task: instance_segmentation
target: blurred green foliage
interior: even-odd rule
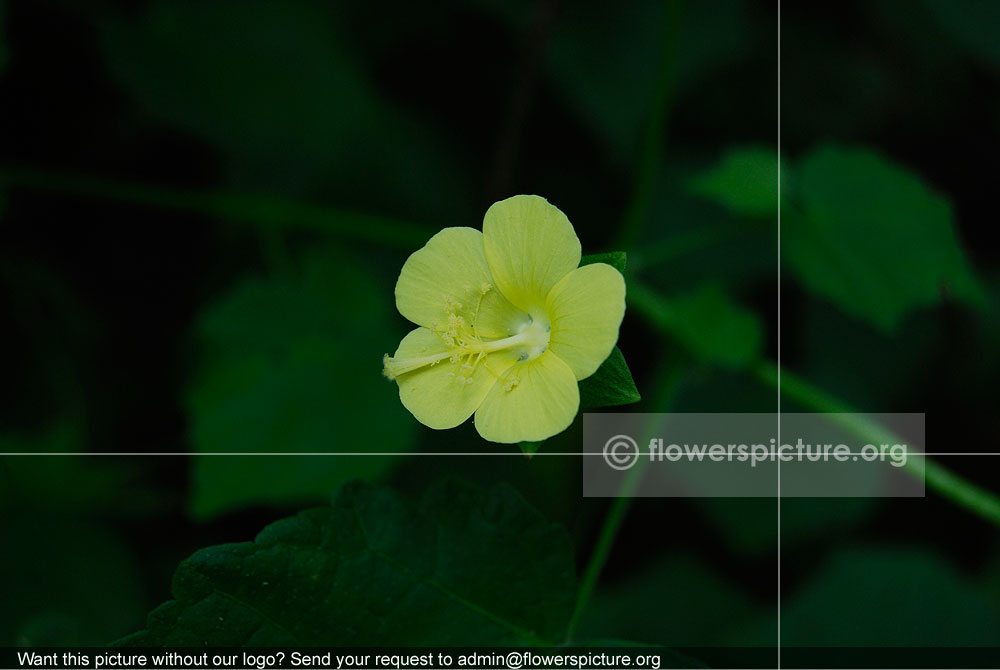
[[[742,0],[676,3],[448,2],[433,6],[297,1],[93,3],[0,1],[4,152],[0,168],[0,282],[6,302],[2,452],[197,452],[190,459],[6,458],[0,462],[0,639],[30,644],[104,643],[139,628],[141,615],[163,599],[176,561],[204,546],[176,570],[173,597],[130,643],[320,641],[325,643],[562,642],[574,606],[576,571],[593,555],[607,505],[580,498],[578,464],[545,453],[578,450],[581,426],[505,458],[293,457],[209,457],[216,452],[471,452],[485,447],[468,426],[441,433],[417,426],[378,371],[380,358],[409,327],[392,307],[392,285],[404,258],[443,225],[478,225],[488,203],[514,192],[543,193],[569,214],[587,250],[625,249],[593,256],[627,274],[629,307],[619,346],[596,379],[580,384],[585,406],[639,401],[636,411],[772,411],[777,397],[758,372],[776,353],[776,18],[769,8]],[[979,1],[845,3],[836,14],[816,3],[783,4],[782,362],[818,387],[861,409],[962,411],[941,448],[979,448],[995,430],[992,389],[1000,369],[996,251],[975,223],[994,219],[993,172],[974,163],[996,153],[998,125],[996,6]],[[997,644],[998,569],[990,526],[932,496],[915,508],[867,499],[781,501],[783,643],[808,645]],[[776,500],[635,500],[574,638],[689,646],[775,643]],[[330,506],[267,525],[298,507],[320,504],[352,477],[392,487],[348,484]],[[215,583],[281,623],[268,627],[249,608],[204,592]],[[998,469],[979,459],[955,465],[990,487]],[[477,485],[431,485],[444,474],[460,475]],[[480,609],[470,609],[432,584],[447,586]],[[217,544],[246,538],[266,526],[256,543]],[[233,557],[253,564],[246,579]]]
[[[222,452],[258,453],[377,452],[405,452],[412,449],[416,426],[396,398],[395,388],[372,371],[387,345],[377,336],[394,330],[381,288],[366,268],[341,253],[314,251],[296,267],[277,272],[273,277],[247,280],[206,310],[199,323],[199,336],[206,365],[192,386],[187,402],[192,419],[192,448],[207,454]],[[396,457],[219,457],[207,455],[195,458],[191,510],[197,517],[207,517],[250,504],[278,504],[286,506],[324,499],[345,479],[380,477],[392,467]]]
[[[807,288],[838,303],[843,309],[867,319],[884,330],[894,327],[907,310],[940,302],[943,294],[981,307],[986,301],[985,294],[978,284],[955,237],[950,206],[945,199],[926,188],[917,178],[870,151],[827,146],[818,148],[802,161],[795,180],[801,216],[793,212],[783,240],[785,256],[794,272]]]
[[[78,519],[71,520],[41,512],[29,511],[18,515],[5,514],[0,521],[0,535],[4,541],[4,551],[0,552],[0,571],[5,577],[0,582],[0,600],[5,604],[0,610],[0,644],[7,646],[22,645],[103,645],[139,620],[148,605],[141,584],[140,568],[134,555],[118,536],[101,525]],[[95,603],[101,614],[95,616]]]
[[[803,498],[783,499],[781,503],[781,517],[780,540],[782,548],[787,550],[805,546],[812,542],[848,531],[862,523],[872,514],[879,502],[876,498],[854,497],[850,498]],[[778,514],[778,501],[771,499],[712,498],[699,501],[703,517],[709,524],[718,529],[720,538],[734,552],[743,556],[757,557],[770,555],[779,540],[779,528],[774,521]]]
[[[924,4],[943,29],[961,46],[975,56],[982,59],[994,67],[1000,67],[1000,44],[997,39],[996,26],[1000,24],[1000,6],[993,2],[978,0],[922,0]]]
[[[782,169],[785,189],[781,196],[786,203],[781,255],[804,286],[818,295],[833,300],[846,311],[866,319],[885,331],[894,328],[907,311],[941,302],[942,297],[954,298],[982,308],[987,302],[986,294],[974,275],[955,236],[951,210],[946,200],[926,187],[918,178],[872,151],[827,145],[812,150],[793,171]],[[692,191],[745,215],[776,215],[778,206],[778,162],[775,152],[758,148],[732,150],[719,165],[690,182]]]
[[[718,285],[706,285],[694,291],[682,293],[670,299],[665,299],[642,287],[633,287],[631,295],[632,304],[641,304],[655,326],[673,338],[694,356],[709,363],[730,367],[744,367],[756,361],[760,351],[762,330],[758,317],[750,311],[738,305]]]
[[[778,211],[779,189],[779,163],[776,150],[766,147],[748,147],[731,150],[718,165],[691,180],[690,189],[694,193],[721,203],[738,215],[775,217]],[[788,173],[783,173],[780,178],[787,193],[788,187]]]
[[[53,513],[80,512],[105,514],[140,518],[161,513],[168,507],[168,501],[161,491],[145,488],[142,481],[144,466],[121,460],[101,460],[53,455],[8,459],[0,470],[0,509],[22,508]],[[53,425],[42,435],[0,437],[0,453],[32,453],[51,454],[87,452],[87,445],[78,422],[64,420]]]
[[[980,585],[964,577],[932,550],[913,547],[878,548],[860,547],[841,550],[830,556],[802,586],[799,592],[784,605],[782,635],[789,645],[838,646],[995,646],[1000,640],[1000,608],[982,592]],[[860,602],[876,606],[859,606]]]
[[[765,618],[775,623],[771,630],[762,631],[756,640],[740,639],[744,645],[768,645],[775,640],[776,618],[767,615],[768,605],[754,601],[738,584],[729,583],[697,556],[679,551],[629,574],[615,584],[601,591],[581,624],[580,633],[584,637],[601,634],[676,647],[708,647],[729,644],[750,625],[765,625]]]
[[[288,192],[308,192],[322,186],[340,195],[343,202],[384,210],[394,198],[422,217],[444,213],[443,201],[456,206],[470,189],[466,176],[425,123],[419,125],[385,100],[366,72],[361,58],[349,48],[344,26],[320,3],[299,0],[277,3],[260,0],[205,3],[194,0],[158,0],[127,17],[108,16],[100,22],[101,44],[110,68],[149,115],[213,142],[229,157],[228,171],[234,184],[253,187],[279,187]]]

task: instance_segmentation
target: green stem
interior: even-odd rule
[[[119,180],[9,166],[0,169],[0,182],[24,189],[110,200],[144,206],[158,207],[254,224],[264,229],[301,228],[346,239],[371,242],[407,249],[418,247],[426,242],[436,230],[390,217],[365,214],[268,195],[207,190],[170,188]]]
[[[782,368],[780,372],[780,390],[782,395],[814,411],[838,415],[837,420],[841,425],[874,444],[888,444],[904,442],[890,430],[850,406],[841,400],[814,386],[807,381]],[[906,470],[915,476],[924,480],[926,486],[946,499],[992,523],[1000,526],[1000,497],[957,475],[939,464],[924,457],[907,458]],[[669,317],[656,292],[634,280],[630,286],[630,305],[644,316],[654,326],[663,327],[664,319]],[[779,386],[779,368],[775,362],[765,360],[758,363],[753,370],[758,379],[777,390]]]
[[[632,248],[642,226],[648,219],[656,182],[661,167],[666,124],[670,102],[673,94],[678,37],[683,17],[683,1],[673,0],[667,5],[657,82],[644,136],[632,194],[625,212],[617,243],[618,248]]]
[[[975,485],[930,460],[924,459],[924,468],[927,485],[946,498],[951,500],[957,505],[966,509],[995,524],[1000,526],[1000,499],[993,493]]]
[[[592,553],[582,575],[574,610],[567,628],[566,639],[567,644],[572,641],[581,618],[592,596],[616,539],[622,523],[644,473],[644,462],[640,459],[635,466],[628,471],[605,517]],[[662,380],[650,405],[651,408],[663,411],[671,405],[682,380],[682,368],[678,365],[671,365],[663,375],[658,375]],[[644,437],[639,443],[645,443],[649,439]]]
[[[782,395],[794,400],[803,406],[820,412],[837,414],[839,423],[861,437],[875,444],[903,443],[900,437],[880,424],[785,369],[780,370],[780,387]],[[926,486],[957,505],[1000,527],[1000,498],[995,494],[972,483],[933,461],[922,457],[907,459],[906,470],[915,476],[924,478]],[[778,388],[778,366],[769,360],[758,364],[755,370],[757,377],[767,385]]]
[[[572,642],[581,617],[596,587],[597,583],[609,556],[634,493],[640,482],[644,470],[641,459],[637,466],[629,470],[603,521],[600,532],[589,560],[583,573],[578,591],[575,607],[567,629],[566,642]]]

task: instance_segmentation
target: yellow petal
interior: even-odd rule
[[[513,364],[491,389],[475,415],[475,425],[480,435],[486,440],[503,443],[543,440],[564,430],[571,424],[579,408],[579,390],[576,378],[567,364],[549,351],[534,360]]]
[[[424,366],[396,377],[402,404],[423,424],[434,429],[447,429],[460,425],[474,413],[500,375],[517,360],[511,354],[502,355],[498,352],[477,363],[467,382],[463,375],[462,362],[452,362],[446,357],[434,364]],[[425,328],[417,328],[404,337],[394,355],[393,359],[418,359],[448,353],[448,348],[437,335]]]
[[[578,380],[592,375],[611,352],[618,338],[619,329],[625,310],[625,283],[621,274],[611,266],[603,263],[596,263],[578,268],[560,280],[548,295],[546,308],[551,324],[549,350],[569,365]]]
[[[544,307],[544,299],[549,290],[564,276],[578,266],[581,256],[580,243],[570,222],[560,210],[541,197],[532,195],[518,195],[493,204],[484,215],[483,234],[485,255],[498,288],[512,304],[534,316]]]
[[[444,228],[431,238],[425,246],[411,255],[405,263],[400,273],[395,290],[397,308],[402,315],[415,324],[431,329],[447,327],[449,310],[462,317],[470,326],[474,323],[479,337],[497,338],[511,335],[525,318],[496,289],[485,257],[482,232],[468,227]]]

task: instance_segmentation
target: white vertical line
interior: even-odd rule
[[[777,350],[777,439],[779,451],[781,447],[781,251],[781,0],[777,0],[777,153],[777,197],[777,332],[776,336]],[[781,461],[779,452],[777,472],[777,669],[781,669],[781,468]]]

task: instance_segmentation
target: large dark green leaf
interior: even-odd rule
[[[892,329],[907,311],[937,303],[945,296],[973,304],[983,304],[985,297],[956,238],[951,209],[947,201],[910,172],[875,153],[864,149],[824,146],[811,153],[802,162],[796,181],[796,194],[801,204],[801,212],[790,211],[782,226],[783,257],[806,288],[837,303],[844,310],[885,330]]]
[[[406,501],[392,491],[354,482],[340,490],[331,507],[312,509],[270,525],[252,542],[216,546],[199,551],[181,564],[173,578],[173,599],[151,613],[147,629],[121,641],[128,645],[457,645],[543,643],[561,641],[573,604],[575,579],[570,540],[562,528],[546,521],[510,487],[498,486],[488,491],[450,480],[432,488],[419,503]]]
[[[199,326],[204,362],[187,398],[194,450],[201,452],[309,453],[324,452],[399,452],[411,449],[416,424],[400,404],[395,387],[380,376],[380,362],[386,346],[385,335],[391,332],[389,302],[367,271],[340,254],[315,254],[306,259],[301,269],[266,279],[249,279],[206,311]],[[202,456],[195,459],[192,511],[198,516],[208,516],[249,504],[292,504],[323,500],[346,478],[378,478],[395,463],[389,456]]]

